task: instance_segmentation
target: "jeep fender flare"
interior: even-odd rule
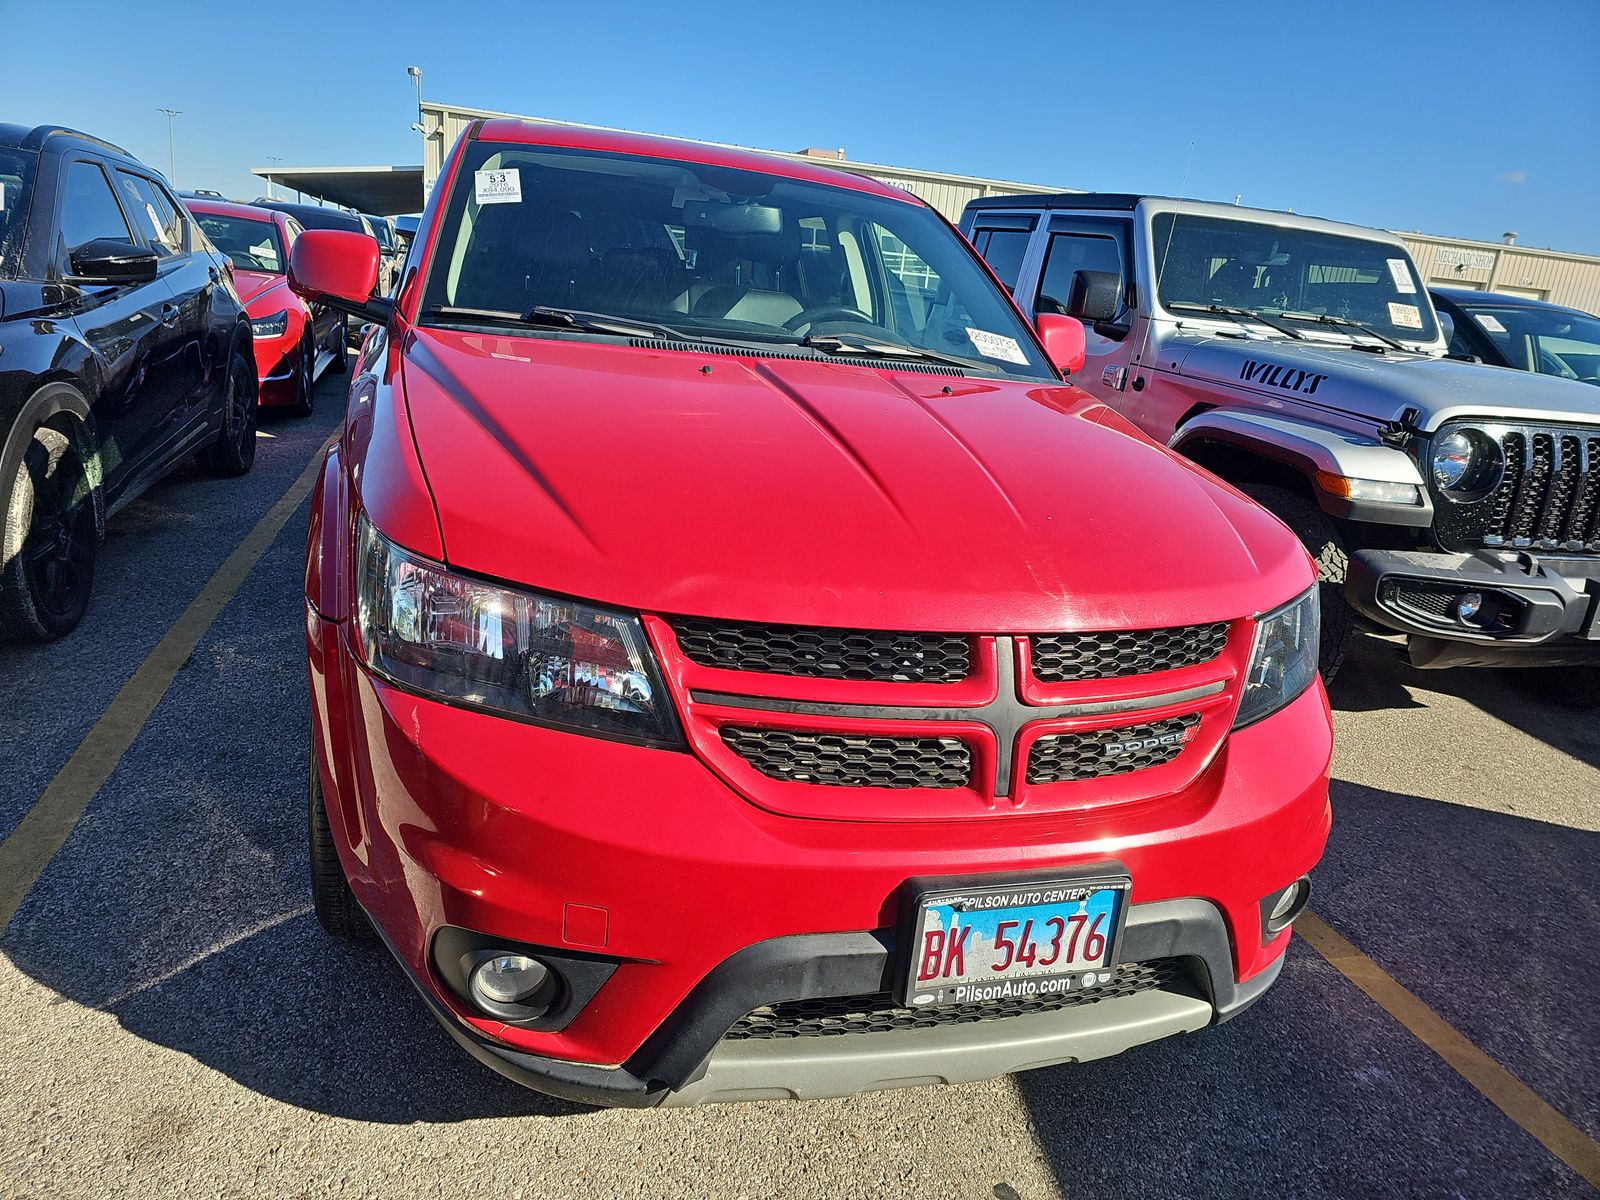
[[[1222,458],[1253,460],[1293,472],[1303,482],[1320,507],[1333,517],[1370,523],[1425,528],[1431,526],[1434,515],[1431,497],[1415,461],[1402,451],[1371,437],[1273,414],[1227,409],[1203,410],[1178,427],[1168,446],[1236,484],[1250,480],[1229,477],[1235,473],[1213,466]],[[1352,500],[1329,490],[1318,483],[1318,473],[1415,487],[1421,503],[1404,504],[1366,499]]]

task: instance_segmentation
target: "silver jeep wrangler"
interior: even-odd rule
[[[1068,314],[1085,323],[1089,355],[1075,382],[1138,426],[1259,500],[1297,533],[1320,564],[1323,582],[1323,674],[1332,679],[1357,622],[1406,634],[1414,665],[1576,666],[1580,686],[1600,678],[1600,390],[1584,383],[1446,359],[1447,340],[1418,271],[1400,240],[1387,233],[1283,213],[1138,195],[1066,194],[983,198],[967,206],[961,228],[1028,312]]]

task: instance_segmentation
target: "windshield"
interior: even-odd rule
[[[285,270],[285,255],[277,227],[272,221],[241,218],[235,216],[196,212],[194,218],[214,246],[232,260],[235,266],[242,269],[282,274]]]
[[[25,212],[30,194],[33,171],[37,156],[29,152],[0,148],[0,270],[14,265],[20,252]]]
[[[929,208],[851,189],[754,172],[663,159],[527,145],[480,142],[468,144],[458,184],[448,202],[423,299],[423,321],[466,320],[441,308],[523,315],[540,306],[646,322],[691,336],[746,343],[813,344],[839,354],[868,346],[875,355],[952,359],[973,371],[1044,380],[1056,378],[1018,317],[966,246]]]
[[[1407,252],[1391,243],[1249,221],[1162,212],[1152,222],[1153,248],[1159,268],[1158,296],[1163,308],[1178,304],[1218,305],[1255,310],[1308,326],[1321,316],[1362,324],[1382,335],[1409,343],[1431,343],[1439,336],[1436,318]],[[1342,332],[1359,337],[1359,331],[1343,327]]]
[[[1515,368],[1600,385],[1600,319],[1584,314],[1551,309],[1480,305],[1469,301],[1459,306]]]

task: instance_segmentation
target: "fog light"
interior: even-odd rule
[[[547,967],[537,959],[522,954],[506,954],[484,959],[471,973],[469,984],[473,997],[482,1007],[492,1010],[499,1006],[520,1005],[538,993],[549,979],[550,973]]]
[[[1265,897],[1260,903],[1262,918],[1262,944],[1265,945],[1288,928],[1307,906],[1311,895],[1311,885],[1308,877],[1302,877],[1279,892]]]
[[[1455,618],[1462,624],[1471,624],[1482,609],[1484,601],[1484,595],[1474,592],[1460,594],[1453,605]]]

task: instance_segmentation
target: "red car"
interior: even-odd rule
[[[325,304],[305,301],[288,287],[287,266],[294,241],[305,232],[294,218],[271,210],[217,200],[193,198],[184,202],[213,245],[233,262],[235,287],[251,320],[261,405],[286,407],[299,416],[311,414],[315,381],[326,368],[342,372],[347,364],[344,317]]]
[[[355,364],[345,433],[327,458],[312,510],[305,604],[311,686],[310,852],[316,911],[335,933],[378,931],[452,1036],[492,1068],[548,1093],[611,1106],[830,1095],[916,1083],[966,1080],[1101,1055],[1229,1019],[1274,981],[1329,829],[1330,712],[1317,674],[1316,572],[1297,540],[1267,513],[1061,379],[1084,360],[1083,327],[1056,315],[1031,328],[970,247],[921,200],[858,176],[701,145],[492,119],[472,126],[450,154],[395,298],[372,299],[377,247],[354,234],[308,231],[292,253],[293,287],[379,325]]]

